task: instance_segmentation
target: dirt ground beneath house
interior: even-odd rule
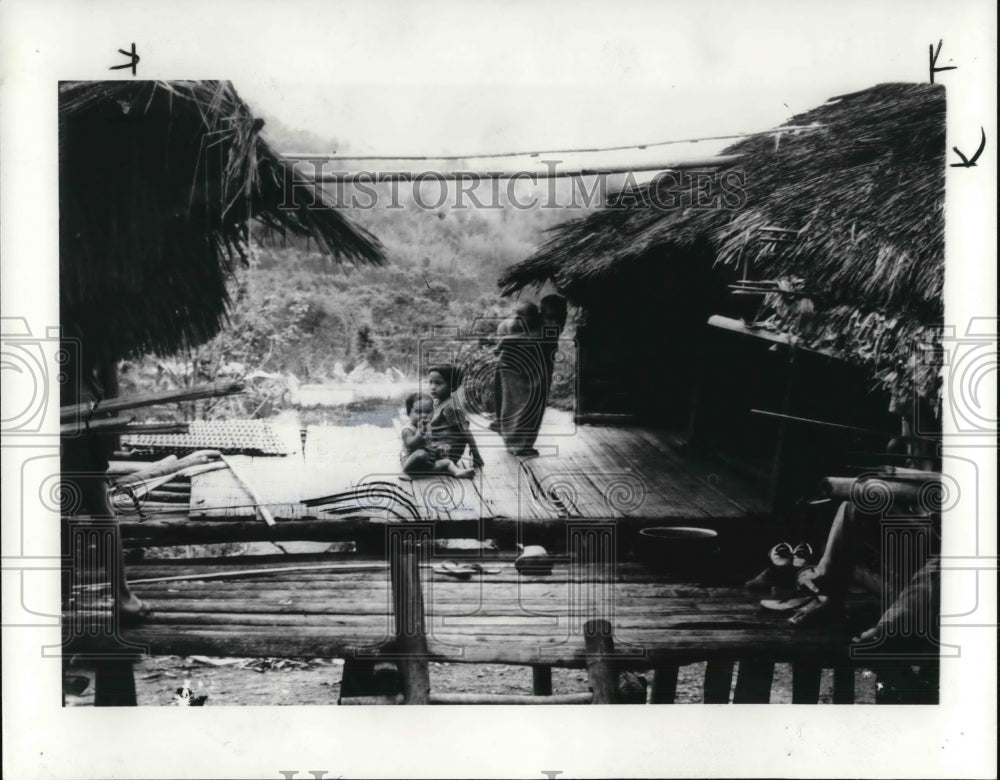
[[[143,706],[176,706],[200,701],[205,706],[266,705],[337,705],[343,667],[342,660],[312,659],[268,659],[188,657],[144,657],[135,667],[138,705]],[[530,667],[501,665],[435,664],[431,665],[431,690],[441,693],[531,694],[532,674]],[[677,703],[701,703],[705,664],[694,664],[681,668],[676,697]],[[553,669],[552,679],[553,693],[585,692],[589,689],[585,670]],[[65,706],[88,706],[94,703],[93,670],[70,661],[67,668],[67,675],[87,679],[87,687],[78,694],[66,692]],[[789,665],[779,664],[776,669],[771,696],[772,703],[791,703],[791,671]],[[875,682],[872,673],[859,670],[856,674],[856,702],[875,703]],[[833,676],[828,670],[821,681],[820,703],[830,703]],[[651,681],[653,675],[648,672],[637,675]],[[188,696],[178,696],[179,689],[188,691]]]

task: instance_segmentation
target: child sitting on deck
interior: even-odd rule
[[[433,412],[428,425],[432,441],[443,447],[438,451],[454,465],[464,456],[467,446],[471,455],[474,468],[482,468],[483,460],[475,440],[471,432],[467,416],[457,403],[452,394],[461,384],[461,373],[458,368],[448,365],[440,365],[430,369],[427,374],[428,391],[433,401]],[[455,476],[472,477],[473,468]]]
[[[433,400],[429,396],[413,393],[406,399],[405,406],[410,425],[402,427],[401,436],[404,448],[401,454],[402,471],[407,474],[447,473],[458,478],[472,478],[475,469],[462,469],[448,457],[450,451],[448,441],[435,442],[430,430],[430,425],[434,410]]]

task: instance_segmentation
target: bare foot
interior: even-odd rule
[[[880,623],[875,626],[866,630],[859,635],[851,638],[853,643],[867,643],[875,641],[881,638],[884,628],[883,624]]]
[[[119,596],[117,604],[119,615],[122,620],[128,622],[134,622],[145,618],[151,611],[149,605],[138,598],[133,594],[129,593],[127,597]]]
[[[818,595],[815,599],[805,605],[789,618],[788,622],[796,626],[813,625],[823,622],[837,619],[840,615],[840,604],[823,595]]]
[[[475,468],[467,468],[465,469],[461,469],[455,474],[456,478],[465,479],[473,479],[475,472]]]

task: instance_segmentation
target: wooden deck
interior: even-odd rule
[[[831,665],[848,664],[849,633],[847,627],[793,628],[781,615],[760,610],[756,596],[742,589],[670,582],[668,576],[652,574],[636,564],[619,564],[599,570],[569,559],[556,564],[550,576],[518,573],[510,560],[479,559],[486,570],[463,582],[435,571],[442,561],[429,558],[421,567],[430,660],[472,663],[506,663],[584,667],[586,659],[582,625],[592,618],[608,619],[614,629],[616,661],[636,668],[719,659],[803,662]],[[376,557],[314,557],[276,556],[267,559],[165,560],[127,569],[134,591],[155,610],[140,627],[124,629],[121,639],[153,654],[191,654],[260,657],[393,657],[393,612],[388,566]],[[78,596],[78,605],[108,607],[105,594]],[[854,596],[848,609],[863,608],[870,601]],[[303,568],[284,572],[292,564]]]
[[[77,587],[64,618],[66,652],[98,655],[105,690],[122,689],[126,703],[135,701],[129,659],[137,653],[261,657],[317,657],[395,661],[414,703],[421,675],[405,671],[428,661],[533,665],[542,690],[553,666],[589,669],[594,702],[613,701],[605,660],[614,668],[655,669],[652,701],[672,701],[678,666],[706,660],[705,702],[728,702],[734,661],[741,662],[733,701],[767,702],[774,662],[793,663],[793,701],[817,701],[820,668],[834,668],[835,701],[853,700],[853,667],[864,662],[850,657],[850,627],[873,625],[880,607],[870,596],[853,595],[845,607],[864,619],[793,628],[784,614],[761,610],[758,596],[733,585],[760,569],[760,527],[772,523],[760,493],[724,465],[697,457],[667,432],[634,427],[573,426],[547,418],[533,458],[514,458],[481,419],[473,421],[485,466],[472,481],[437,476],[412,480],[400,477],[396,431],[372,426],[310,428],[300,452],[286,457],[230,457],[240,477],[250,483],[277,521],[267,526],[244,487],[226,468],[198,474],[190,479],[190,504],[119,521],[129,546],[289,540],[354,540],[360,553],[153,560],[126,568],[130,585],[154,612],[136,626],[115,626],[108,588]],[[659,523],[718,527],[720,544],[694,584],[644,568],[637,529]],[[516,571],[511,540],[545,545],[556,557],[549,576]],[[408,611],[393,607],[416,594],[425,627],[418,653],[404,647]],[[460,581],[440,569],[451,558],[478,563],[487,570]],[[595,625],[611,629],[613,657],[595,646]],[[350,493],[335,511],[309,500]],[[456,538],[497,541],[495,550],[452,542]],[[396,502],[395,510],[377,502],[387,494]],[[68,632],[104,627],[85,636]],[[91,572],[80,583],[99,582]]]
[[[539,457],[521,458],[510,455],[483,419],[474,419],[474,432],[486,463],[471,482],[440,476],[410,480],[399,477],[399,439],[394,429],[371,426],[309,428],[301,453],[282,457],[230,456],[235,468],[251,483],[279,524],[271,529],[255,518],[255,504],[230,471],[223,469],[192,477],[190,505],[150,510],[143,522],[125,520],[126,534],[153,542],[186,533],[192,542],[246,539],[338,538],[338,526],[346,536],[356,529],[359,517],[371,522],[388,521],[384,511],[360,511],[334,519],[331,514],[299,502],[351,490],[373,481],[392,482],[413,502],[421,520],[435,523],[441,536],[465,535],[509,523],[541,526],[562,520],[619,520],[683,522],[721,521],[766,514],[768,508],[760,492],[723,464],[701,459],[683,451],[681,444],[667,432],[638,428],[576,426],[550,409],[537,444]]]

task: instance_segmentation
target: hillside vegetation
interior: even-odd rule
[[[568,209],[477,208],[450,193],[441,206],[426,209],[424,205],[442,200],[440,184],[431,182],[434,193],[414,191],[414,185],[399,184],[395,195],[383,184],[370,208],[344,207],[344,211],[383,242],[388,263],[381,267],[356,267],[338,264],[306,240],[252,234],[250,266],[240,271],[231,286],[230,325],[209,343],[181,355],[148,357],[124,365],[123,391],[192,384],[226,377],[249,378],[253,387],[243,398],[199,405],[185,416],[267,416],[289,406],[289,387],[390,377],[401,381],[401,392],[410,389],[420,368],[420,343],[458,331],[462,336],[492,333],[498,321],[509,313],[514,302],[500,298],[495,281],[503,269],[529,255],[544,238],[545,229],[582,212]],[[573,376],[563,376],[554,390],[553,402],[565,407],[572,403]],[[463,358],[480,365],[490,360],[490,351],[472,344],[463,349]],[[539,188],[526,181],[518,185],[518,197],[524,202]]]

